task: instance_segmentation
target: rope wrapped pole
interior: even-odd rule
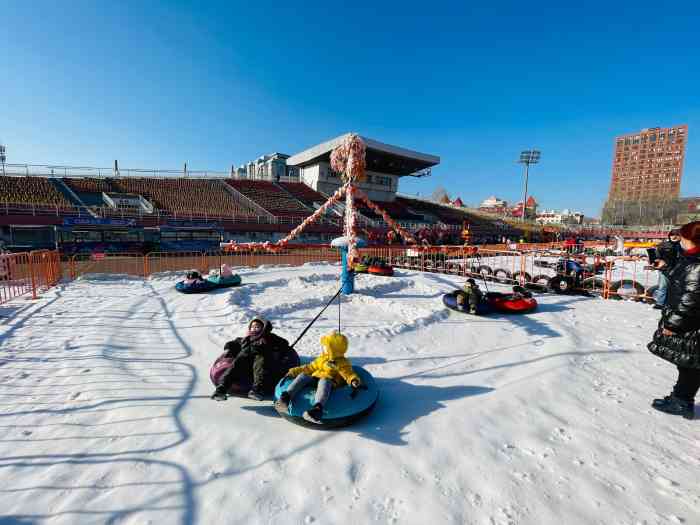
[[[347,264],[352,268],[358,259],[356,221],[356,211],[354,202],[357,189],[356,185],[366,179],[366,145],[357,134],[349,134],[340,145],[333,150],[330,157],[331,167],[335,172],[340,173],[347,187],[346,195],[345,236],[348,242]]]

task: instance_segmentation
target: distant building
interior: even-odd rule
[[[525,217],[535,218],[536,212],[538,205],[536,200],[533,196],[529,196],[527,200],[526,211]],[[517,217],[518,218],[523,216],[523,201],[519,201],[514,207],[508,210],[508,214],[513,217]]]
[[[653,128],[643,129],[639,132],[617,137],[615,141],[611,182],[608,198],[608,202],[625,200],[629,201],[678,198],[679,194],[684,160],[688,129],[687,124],[668,128]]]
[[[384,201],[393,201],[396,197],[399,179],[403,176],[420,176],[429,175],[431,168],[441,162],[439,157],[410,150],[400,147],[382,143],[366,137],[361,137],[366,146],[366,180],[358,184],[371,200]],[[314,146],[291,157],[286,160],[288,166],[299,169],[299,179],[317,191],[327,194],[333,194],[342,184],[341,176],[330,168],[330,155],[334,148],[343,143],[347,134]]]
[[[285,178],[289,181],[289,178],[298,180],[299,176],[299,172],[298,168],[287,165],[287,160],[291,156],[286,154],[276,152],[268,155],[264,155],[253,161],[232,170],[233,178],[255,180],[276,181]]]
[[[580,212],[573,212],[567,209],[561,211],[549,210],[544,210],[536,214],[536,222],[543,225],[550,224],[582,224],[584,219],[584,214]]]
[[[479,211],[496,215],[502,215],[506,214],[507,209],[508,205],[507,201],[500,199],[495,196],[491,196],[484,200],[479,206]]]

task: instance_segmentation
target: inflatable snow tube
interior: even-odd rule
[[[571,293],[574,288],[574,278],[567,275],[563,275],[559,274],[550,279],[548,285],[550,289],[554,292],[558,294],[564,294]]]
[[[529,283],[526,283],[525,288],[530,289],[543,292],[549,290],[550,276],[543,274],[538,274],[540,275],[535,275]]]
[[[268,394],[272,393],[275,386],[285,375],[289,369],[300,365],[300,360],[298,354],[292,349],[282,355],[278,356],[276,361],[271,368],[269,378],[263,386],[263,390]],[[241,369],[239,376],[234,382],[228,392],[229,395],[242,396],[246,396],[248,391],[252,388],[252,358]],[[209,375],[211,380],[214,385],[218,385],[223,375],[230,367],[231,367],[234,357],[227,357],[222,353],[214,362],[210,368]]]
[[[514,294],[494,292],[485,293],[484,299],[477,307],[477,315],[483,315],[491,313],[525,314],[534,311],[537,307],[537,301],[531,297],[515,297]],[[442,299],[445,306],[455,311],[467,314],[467,310],[459,306],[456,298],[458,290],[450,293],[443,295]]]
[[[184,281],[179,282],[175,285],[176,291],[186,294],[204,293],[221,288],[226,288],[240,285],[242,281],[240,275],[236,274],[229,277],[222,278],[218,276],[206,278],[191,285],[185,285]]]
[[[190,285],[186,285],[183,281],[179,282],[175,285],[175,289],[179,292],[185,294],[193,294],[209,292],[219,287],[215,284],[207,280],[203,280]]]
[[[393,276],[394,274],[393,267],[389,266],[379,266],[373,265],[368,267],[368,272],[369,274],[385,276]]]
[[[582,281],[582,285],[585,290],[594,291],[602,291],[604,287],[604,280],[600,277],[595,276],[593,277],[588,277]]]
[[[654,304],[657,302],[656,301],[654,297],[656,293],[658,290],[658,285],[654,285],[646,289],[644,301],[648,304]]]
[[[490,266],[486,265],[481,265],[477,267],[477,269],[476,273],[486,280],[487,279],[491,278],[493,275],[493,270]]]
[[[458,263],[448,263],[447,266],[447,272],[451,274],[458,274],[462,273],[462,266]]]
[[[448,308],[457,312],[464,313],[468,313],[468,307],[464,308],[457,303],[457,295],[458,291],[454,291],[443,295],[442,298],[443,304]],[[482,315],[490,313],[492,311],[488,302],[483,301],[477,305],[477,315]]]
[[[358,263],[359,264],[355,264],[354,269],[353,267],[355,273],[367,273],[368,271],[368,267],[366,264]]]
[[[639,299],[645,295],[645,289],[643,285],[631,279],[625,279],[611,283],[609,289],[610,293],[609,298],[618,300],[625,299],[631,299],[635,300]]]
[[[517,281],[515,282],[524,286],[527,284],[532,282],[532,278],[530,274],[526,272],[522,272],[518,271],[514,273],[512,277],[514,281]]]
[[[486,294],[485,300],[493,311],[501,313],[516,314],[525,314],[533,311],[537,308],[538,302],[532,297],[515,297],[514,294],[493,292]]]
[[[511,273],[504,269],[499,268],[499,269],[494,270],[493,275],[493,279],[497,282],[505,284],[512,282],[513,278]]]
[[[237,274],[226,277],[215,276],[211,277],[207,277],[206,280],[210,282],[215,284],[219,288],[224,288],[236,286],[240,285],[242,281],[241,276]]]
[[[350,385],[339,388],[334,388],[323,410],[322,424],[310,423],[303,419],[303,413],[314,406],[315,385],[306,386],[290,401],[288,413],[279,412],[282,417],[289,421],[298,425],[320,429],[337,428],[347,426],[367,415],[372,411],[378,399],[379,391],[373,376],[361,366],[353,366],[353,370],[358,374],[365,389],[359,389],[355,398],[351,397],[352,391]],[[277,385],[274,392],[274,398],[276,401],[293,380],[284,376]]]

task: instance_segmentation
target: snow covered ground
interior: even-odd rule
[[[382,389],[377,407],[367,419],[343,431],[313,431],[283,421],[270,404],[234,398],[220,404],[210,400],[209,366],[227,340],[244,333],[246,321],[255,313],[269,317],[280,334],[292,340],[338,288],[338,266],[308,264],[302,267],[271,267],[241,270],[245,286],[198,296],[179,295],[173,288],[178,275],[165,274],[146,280],[112,277],[83,278],[44,294],[38,301],[16,300],[0,310],[0,524],[152,523],[259,524],[403,523],[414,524],[633,524],[700,523],[700,456],[699,423],[657,413],[648,406],[653,397],[667,394],[675,378],[675,368],[649,354],[645,347],[659,316],[645,304],[569,296],[541,295],[539,311],[528,316],[470,317],[444,309],[440,298],[459,278],[399,270],[397,278],[358,276],[358,294],[342,301],[342,326],[350,341],[350,357],[373,373]],[[330,308],[297,347],[304,356],[318,352],[318,336],[338,325],[336,306]]]

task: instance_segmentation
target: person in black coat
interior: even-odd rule
[[[264,396],[294,363],[289,358],[294,354],[290,348],[287,340],[272,333],[272,324],[263,318],[257,317],[249,322],[247,336],[227,342],[224,348],[224,356],[233,359],[231,366],[222,376],[211,398],[218,401],[226,400],[228,392],[234,382],[249,382],[252,370],[252,387],[248,394],[249,398],[260,401],[264,399]]]
[[[657,289],[654,293],[655,307],[653,308],[662,309],[666,302],[669,281],[667,275],[670,270],[674,267],[679,258],[681,252],[680,239],[680,232],[677,230],[672,230],[668,235],[668,240],[661,243],[656,247],[656,252],[657,258],[654,262],[653,267],[659,271],[659,280]]]
[[[653,399],[652,407],[663,412],[682,416],[693,420],[695,396],[700,388],[700,220],[684,225],[680,232],[681,251],[675,264],[667,273],[669,281],[667,301],[658,328],[647,348],[654,354],[676,365],[678,369],[678,379],[671,394],[662,399]]]

